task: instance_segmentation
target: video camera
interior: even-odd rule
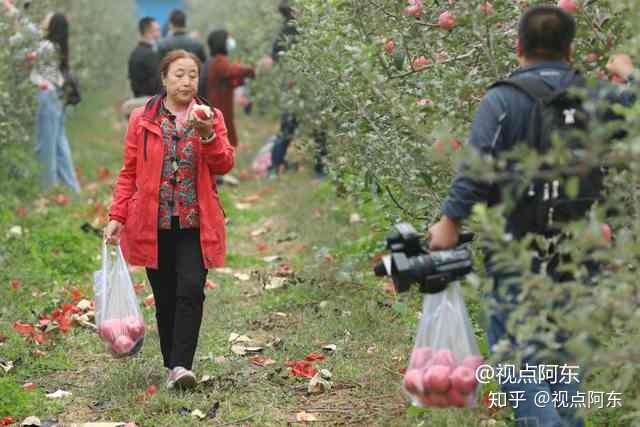
[[[460,234],[458,246],[454,249],[441,251],[429,251],[427,241],[421,238],[420,234],[409,223],[400,223],[393,226],[392,233],[387,236],[387,248],[391,251],[391,255],[385,255],[380,263],[375,266],[374,272],[377,277],[387,276],[391,277],[397,292],[407,292],[413,283],[419,283],[421,293],[437,293],[445,290],[448,284],[466,275],[472,271],[472,260],[470,246],[474,233],[466,232]]]

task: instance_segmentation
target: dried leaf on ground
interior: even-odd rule
[[[251,209],[252,205],[248,203],[236,203],[235,205],[236,209],[240,211],[247,210]]]
[[[195,410],[190,413],[193,418],[202,419],[206,418],[206,416],[203,412],[198,409]]]
[[[249,361],[250,363],[256,366],[263,367],[275,364],[275,361],[269,358],[263,356],[257,355],[249,357]]]
[[[266,291],[267,290],[272,290],[282,288],[286,283],[287,279],[284,277],[272,277],[269,281],[265,286]]]
[[[253,194],[247,196],[242,199],[241,200],[242,203],[246,203],[249,204],[257,202],[262,197],[258,194]]]
[[[235,273],[233,276],[237,279],[241,281],[249,281],[250,279],[250,275],[246,273]]]
[[[59,399],[72,396],[71,392],[58,389],[58,390],[52,393],[46,394],[46,397],[52,399]]]
[[[92,307],[92,303],[90,300],[86,299],[82,299],[78,301],[76,305],[77,308],[83,311],[87,311]]]
[[[267,233],[268,231],[267,229],[263,228],[259,228],[252,231],[251,231],[250,235],[253,237],[257,237]]]
[[[330,390],[332,386],[332,383],[326,379],[322,377],[321,373],[317,373],[309,382],[307,388],[307,392],[312,395],[321,394]]]
[[[236,343],[249,342],[252,340],[248,336],[239,334],[234,332],[233,332],[229,334],[228,342],[232,343]]]
[[[269,256],[262,258],[262,260],[268,263],[271,263],[280,261],[282,258],[282,257],[278,255],[273,255],[275,256]]]
[[[318,417],[314,414],[312,413],[308,413],[304,411],[300,412],[295,415],[295,420],[298,422],[313,422],[318,421]]]
[[[327,344],[322,347],[323,350],[329,352],[335,352],[337,348],[338,347],[334,344]]]
[[[25,419],[24,419],[20,425],[22,427],[40,427],[43,425],[42,424],[41,420],[37,417],[33,416],[30,416]]]
[[[231,346],[231,351],[235,354],[242,356],[246,354],[246,350],[244,345],[236,344]]]

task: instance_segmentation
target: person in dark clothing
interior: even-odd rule
[[[273,176],[286,166],[286,154],[298,126],[298,123],[293,113],[289,112],[283,112],[281,116],[280,130],[276,138],[272,151],[271,165],[269,169],[269,174]],[[282,54],[286,51],[289,43],[294,43],[296,37],[299,33],[294,22],[294,11],[288,0],[283,0],[279,5],[278,9],[284,20],[283,26],[273,44],[272,49],[271,57],[274,62],[277,62]]]
[[[539,6],[528,9],[521,19],[519,29],[517,51],[520,67],[510,76],[544,83],[551,90],[562,90],[568,86],[575,74],[570,65],[571,47],[577,30],[574,18],[557,7]],[[512,149],[516,144],[526,141],[530,117],[534,103],[525,93],[509,85],[498,85],[491,88],[483,98],[476,112],[469,141],[474,149],[489,157],[499,157]],[[507,183],[491,183],[468,175],[462,167],[454,179],[441,209],[442,215],[440,220],[429,228],[428,237],[431,250],[442,250],[454,248],[458,244],[460,223],[471,215],[472,207],[477,203],[487,203],[492,206],[500,203],[501,191]],[[565,395],[569,402],[578,392],[578,384],[559,384],[545,381],[533,382],[521,381],[516,373],[516,380],[501,384],[502,390],[509,395],[522,392],[524,401],[513,402],[508,398],[516,416],[518,426],[534,425],[542,427],[561,426],[584,426],[584,421],[575,415],[575,409],[552,403],[542,404],[535,399],[540,393]],[[530,366],[540,364],[540,348],[535,345],[541,337],[532,336],[526,343],[518,343],[516,339],[507,329],[510,314],[519,303],[522,272],[504,271],[491,263],[491,254],[488,253],[487,272],[493,279],[493,288],[488,296],[489,314],[488,340],[491,352],[499,341],[506,340],[515,348],[528,347],[524,362]],[[615,62],[617,70],[626,70],[620,64],[623,60],[619,59]],[[630,98],[621,97],[618,102],[629,103]],[[553,274],[548,274],[560,286],[560,282]],[[507,217],[507,231],[513,226]],[[565,351],[568,361],[574,358]]]
[[[206,53],[203,44],[191,37],[187,30],[187,18],[185,13],[180,10],[175,10],[171,12],[169,20],[171,35],[163,39],[158,45],[158,49],[161,59],[169,52],[173,50],[185,50],[192,53],[197,56],[202,63],[206,63]]]
[[[131,87],[134,97],[145,97],[152,96],[158,93],[161,87],[159,67],[160,59],[155,47],[160,37],[160,27],[157,21],[150,17],[144,17],[139,22],[140,41],[136,47],[130,55],[128,68]]]

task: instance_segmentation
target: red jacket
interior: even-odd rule
[[[241,85],[244,78],[253,77],[255,73],[253,68],[230,62],[227,56],[223,54],[218,54],[208,62],[208,67],[206,71],[206,76],[205,91],[207,99],[212,106],[221,110],[224,116],[228,131],[230,144],[237,147],[238,141],[234,121],[233,97],[235,88]]]
[[[158,221],[160,180],[163,157],[163,141],[157,113],[161,100],[159,96],[148,101],[146,106],[135,109],[131,115],[125,139],[124,165],[120,172],[115,185],[109,217],[124,224],[121,240],[121,245],[125,258],[130,264],[158,269]],[[234,164],[235,150],[228,141],[227,132],[222,114],[219,110],[214,109],[213,123],[216,137],[210,144],[201,144],[199,136],[195,132],[193,138],[198,141],[193,145],[199,148],[198,158],[197,193],[200,212],[200,238],[204,264],[207,269],[223,265],[226,251],[224,214],[220,204],[214,176],[225,174],[231,170]]]

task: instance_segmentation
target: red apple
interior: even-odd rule
[[[129,337],[125,335],[121,335],[115,340],[112,346],[114,351],[119,354],[123,355],[128,353],[132,349],[134,345],[134,341]]]
[[[414,395],[419,394],[422,388],[422,371],[418,369],[409,369],[405,374],[403,381],[403,385],[406,391]]]
[[[436,352],[433,357],[433,365],[444,365],[453,368],[457,366],[458,362],[454,354],[450,350],[442,349]]]
[[[479,355],[474,355],[476,356],[469,356],[465,357],[461,365],[470,368],[475,374],[475,372],[479,366],[481,366],[484,362],[484,357]]]
[[[489,2],[484,2],[479,6],[479,10],[484,14],[486,15],[490,15],[492,13],[493,9],[492,4]]]
[[[429,402],[429,406],[439,408],[445,408],[449,406],[449,402],[446,394],[440,393],[429,393],[428,397],[425,400],[425,402]]]
[[[446,30],[450,30],[454,28],[456,24],[456,19],[454,15],[448,11],[445,11],[440,15],[438,20],[438,24],[442,29]]]
[[[425,370],[423,377],[423,391],[432,391],[441,393],[445,393],[450,388],[451,384],[449,377],[451,371],[451,367],[444,365],[433,365]]]
[[[576,0],[559,0],[557,6],[562,9],[566,12],[569,13],[573,13],[577,11],[577,5],[575,1]]]
[[[211,118],[211,110],[207,107],[205,108],[198,108],[194,109],[194,114],[201,120],[206,120],[210,118]]]
[[[121,336],[126,334],[126,329],[121,320],[119,319],[109,319],[104,321],[100,324],[98,329],[100,337],[104,340],[111,342],[115,341],[117,337]]]
[[[414,59],[413,63],[413,67],[418,70],[421,69],[426,66],[430,63],[430,61],[427,57],[423,55]]]
[[[617,84],[624,84],[625,82],[625,81],[620,75],[616,74],[611,74],[609,78],[610,81]]]
[[[424,368],[427,363],[432,357],[433,351],[430,347],[419,347],[414,349],[411,355],[410,362],[410,369]]]
[[[409,0],[409,6],[404,9],[404,13],[411,16],[418,17],[422,14],[423,8],[422,0]]]
[[[419,100],[415,103],[419,106],[424,107],[429,106],[433,106],[433,100],[424,98]]]
[[[25,57],[27,61],[31,61],[30,62],[35,60],[37,56],[37,52],[35,51],[30,51],[26,53]]]
[[[390,54],[394,52],[395,50],[395,42],[391,39],[390,39],[385,42],[383,49],[385,53]]]
[[[129,316],[123,320],[126,327],[127,333],[130,338],[135,341],[144,335],[145,330],[145,326],[142,317],[133,316]]]
[[[609,242],[612,240],[613,234],[611,228],[607,223],[601,225],[601,230],[602,236],[605,241]]]
[[[452,389],[449,389],[446,395],[448,402],[450,406],[461,407],[465,407],[466,405],[466,396],[461,393],[456,389],[454,388],[450,388]]]
[[[69,200],[69,197],[64,194],[57,194],[54,199],[55,203],[61,206],[68,204]]]
[[[467,394],[472,392],[475,388],[477,384],[477,381],[473,370],[463,365],[458,367],[454,369],[450,376],[451,386],[463,394]]]

